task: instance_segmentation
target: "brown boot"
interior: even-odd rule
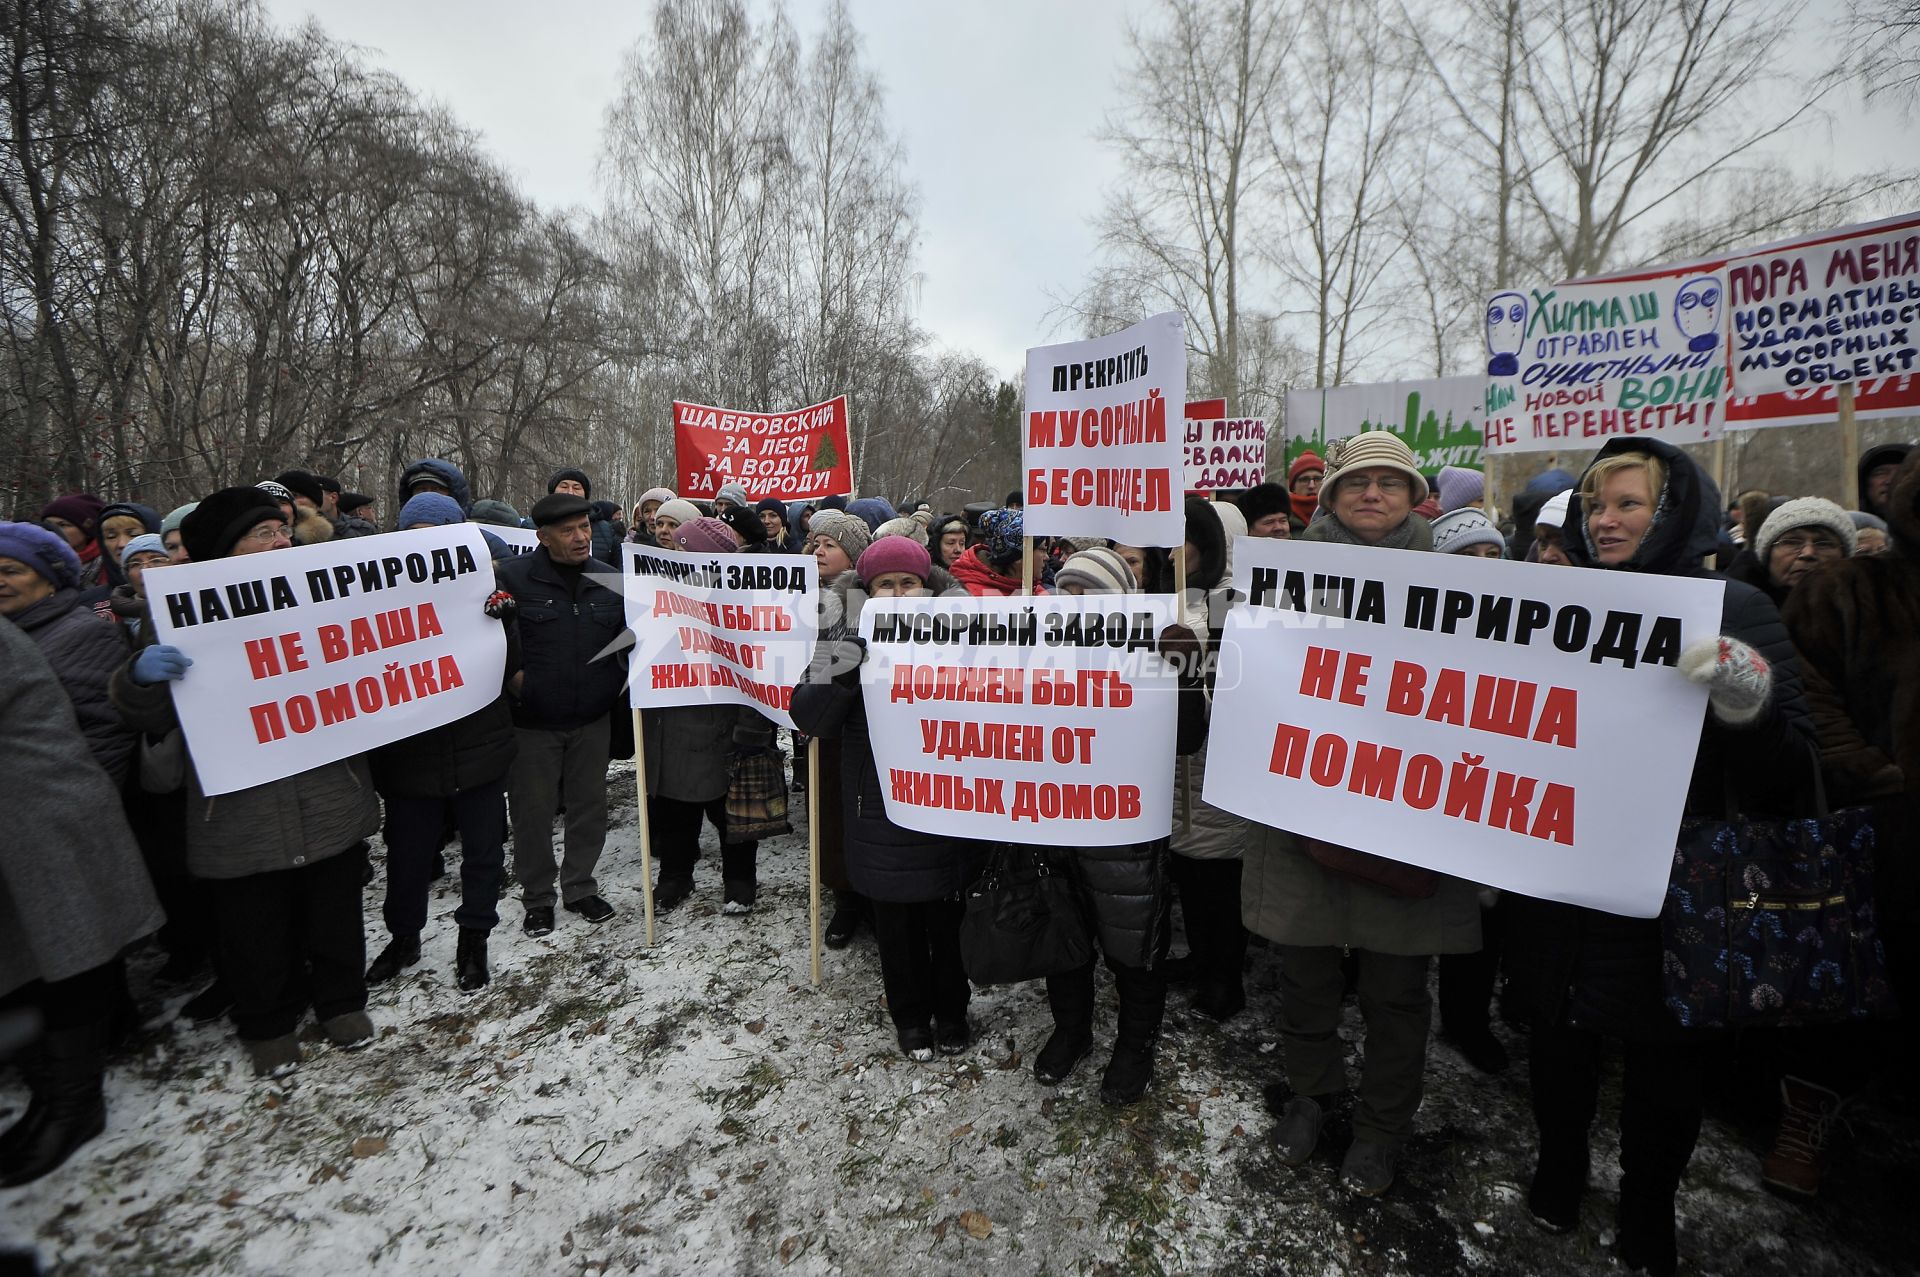
[[[1842,1099],[1835,1092],[1799,1078],[1784,1077],[1781,1084],[1783,1105],[1773,1146],[1762,1162],[1762,1179],[1768,1187],[1800,1196],[1814,1197],[1819,1191],[1827,1164],[1826,1148],[1832,1123],[1836,1120]]]

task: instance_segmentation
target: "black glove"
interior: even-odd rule
[[[830,652],[830,668],[834,681],[841,686],[858,689],[860,668],[867,657],[866,641],[856,636],[837,641]]]

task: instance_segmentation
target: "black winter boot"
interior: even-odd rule
[[[4,1166],[32,1141],[38,1130],[46,1121],[49,1109],[50,1080],[47,1076],[43,1034],[36,1025],[33,1038],[15,1059],[29,1090],[29,1103],[24,1112],[0,1137],[0,1166]]]
[[[1135,1102],[1144,1095],[1153,1074],[1153,1052],[1164,1013],[1167,986],[1164,973],[1144,968],[1118,967],[1114,970],[1119,998],[1119,1014],[1114,1051],[1102,1080],[1101,1098],[1104,1103],[1117,1106]]]
[[[1077,1064],[1092,1049],[1092,1025],[1094,993],[1092,960],[1083,967],[1046,978],[1047,995],[1054,1021],[1054,1031],[1035,1059],[1034,1071],[1038,1083],[1048,1086],[1056,1085],[1070,1075]]]
[[[869,921],[869,912],[866,898],[855,891],[834,891],[834,910],[825,928],[823,939],[826,947],[837,950],[845,948],[854,938],[862,924]]]
[[[487,949],[488,931],[462,927],[459,931],[456,956],[456,974],[458,986],[463,992],[475,992],[487,986],[490,981]]]
[[[365,974],[366,984],[373,985],[383,983],[397,976],[402,970],[418,963],[421,957],[419,932],[395,934],[369,966]]]
[[[64,1163],[75,1151],[104,1131],[105,1109],[102,1089],[104,1025],[97,1023],[46,1032],[40,1052],[43,1091],[35,1091],[35,1101],[43,1115],[18,1143],[11,1146],[0,1164],[0,1187],[15,1187],[35,1181]]]

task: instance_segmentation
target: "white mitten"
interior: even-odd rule
[[[1770,664],[1754,649],[1740,640],[1725,635],[1692,643],[1680,656],[1679,667],[1688,679],[1709,688],[1709,706],[1719,720],[1729,725],[1744,725],[1755,721],[1766,707],[1772,692],[1773,674]]]

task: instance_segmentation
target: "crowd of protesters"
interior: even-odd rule
[[[1368,432],[1230,499],[1188,499],[1185,545],[1173,551],[1084,539],[1026,539],[1018,494],[948,513],[873,496],[788,504],[728,483],[708,502],[650,488],[629,508],[596,497],[587,472],[559,469],[526,512],[475,496],[460,469],[442,458],[414,461],[379,500],[297,469],[170,510],[72,493],[0,532],[0,737],[20,828],[0,855],[0,1009],[31,1018],[35,1041],[17,1060],[32,1099],[0,1139],[0,1186],[51,1173],[104,1128],[104,1067],[130,1030],[127,955],[157,945],[154,979],[196,1024],[229,1023],[261,1077],[297,1069],[308,1015],[335,1049],[354,1051],[375,1040],[367,990],[424,960],[431,886],[459,845],[452,970],[461,991],[485,988],[501,893],[517,883],[526,937],[554,932],[557,908],[590,925],[616,916],[595,875],[607,834],[608,761],[634,754],[618,580],[622,542],[705,553],[806,553],[819,565],[824,622],[812,667],[791,701],[797,735],[819,742],[822,876],[834,897],[824,941],[840,950],[870,931],[900,1051],[918,1062],[970,1049],[969,980],[959,941],[963,895],[996,848],[890,822],[860,694],[860,608],[875,596],[1170,593],[1179,565],[1188,594],[1158,646],[1183,669],[1172,838],[1115,847],[1060,846],[1042,853],[1071,884],[1112,978],[1119,1011],[1099,1095],[1120,1106],[1146,1095],[1171,986],[1214,1021],[1242,1015],[1252,945],[1277,964],[1285,1100],[1270,1138],[1282,1162],[1313,1158],[1329,1112],[1349,1089],[1341,1007],[1355,996],[1365,1031],[1342,1181],[1363,1196],[1386,1193],[1421,1102],[1436,987],[1442,1037],[1481,1071],[1510,1067],[1492,1012],[1524,1034],[1538,1146],[1528,1205],[1542,1228],[1578,1227],[1605,1051],[1624,1052],[1617,1249],[1628,1267],[1667,1274],[1678,1262],[1674,1201],[1699,1131],[1710,1075],[1730,1057],[1727,1037],[1683,1030],[1661,1002],[1659,923],[1518,896],[1252,823],[1201,798],[1214,691],[1204,656],[1220,643],[1236,541],[1249,536],[1729,581],[1718,634],[1682,654],[1681,669],[1709,693],[1686,812],[1803,815],[1820,802],[1873,805],[1879,834],[1875,905],[1897,995],[1920,991],[1920,450],[1874,447],[1859,459],[1860,509],[1751,491],[1728,504],[1681,451],[1643,438],[1611,441],[1580,475],[1549,469],[1495,512],[1474,469],[1423,471],[1394,435]],[[534,529],[538,548],[519,554],[493,536],[495,591],[472,624],[503,626],[508,656],[498,697],[463,720],[274,782],[210,798],[201,790],[169,690],[192,662],[154,633],[146,576],[169,565],[460,522]],[[753,709],[691,705],[642,715],[656,908],[669,912],[693,897],[704,825],[714,826],[723,914],[752,914],[759,843],[731,825],[726,797],[742,766],[784,766],[774,727]],[[1911,1019],[1774,1034],[1764,1057],[1781,1094],[1777,1137],[1762,1166],[1769,1186],[1815,1195],[1844,1108],[1911,1071]],[[1039,1085],[1065,1080],[1095,1048],[1095,961],[1045,979],[1054,1028],[1032,1066]],[[370,962],[362,902],[383,862],[383,944]]]

